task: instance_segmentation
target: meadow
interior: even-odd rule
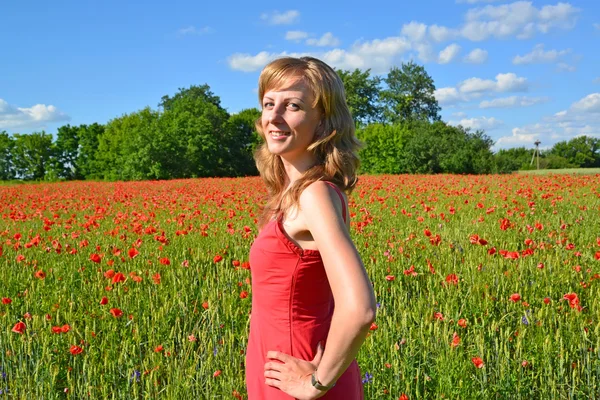
[[[106,183],[82,182],[0,185],[0,398],[79,399],[88,398],[245,399],[244,361],[252,296],[248,252],[255,235],[258,207],[267,194],[259,178],[240,178]],[[600,399],[600,175],[516,175],[476,176],[439,175],[362,176],[350,199],[351,233],[375,288],[379,312],[358,358],[367,399]]]

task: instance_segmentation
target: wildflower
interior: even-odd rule
[[[395,280],[395,276],[393,275],[388,275],[384,278],[388,281],[393,281]]]
[[[456,347],[461,344],[460,343],[461,340],[459,336],[454,331],[452,339],[450,346],[454,348],[455,347]]]
[[[20,321],[13,326],[12,331],[12,332],[20,334],[22,334],[24,333],[26,329],[26,325],[24,322]]]
[[[159,284],[161,283],[161,277],[160,273],[157,273],[152,276],[152,278],[154,283],[158,285]]]
[[[130,380],[130,384],[134,379],[136,382],[140,382],[141,372],[137,370],[134,370],[131,375]]]
[[[12,299],[11,298],[3,297],[2,300],[2,304],[3,304],[7,305],[12,303]]]
[[[101,261],[101,256],[98,254],[94,253],[92,254],[91,254],[89,259],[93,262],[96,263],[100,263]]]
[[[46,275],[44,271],[43,270],[39,270],[35,272],[34,276],[39,279],[45,279]]]
[[[123,315],[123,311],[117,308],[112,308],[111,307],[110,312],[114,317],[118,318],[122,316]]]
[[[510,296],[509,300],[515,303],[519,301],[520,301],[521,297],[519,293],[515,293]]]
[[[133,247],[128,250],[128,256],[131,258],[135,258],[139,253],[137,249]]]
[[[171,263],[169,258],[165,257],[164,257],[160,259],[160,264],[165,265],[170,265]]]
[[[242,299],[244,299],[248,297],[248,292],[246,291],[242,291],[239,296]]]
[[[444,320],[444,318],[443,314],[439,312],[435,312],[434,315],[434,319],[442,321]]]
[[[159,346],[155,347],[154,352],[159,353],[157,352],[162,352],[164,349],[162,345],[157,345]]]
[[[115,274],[112,279],[112,284],[123,282],[127,279],[123,273],[119,272]]]
[[[482,359],[479,357],[473,357],[472,359],[472,363],[476,366],[475,367],[479,369],[484,367],[484,363]]]
[[[216,370],[213,374],[213,378],[215,378],[221,375],[222,371],[220,370]]]
[[[76,355],[81,354],[83,351],[84,350],[80,347],[76,345],[72,345],[69,350],[71,354],[75,356]]]
[[[373,322],[370,327],[369,330],[372,331],[373,331],[378,329],[378,325],[377,324]]]
[[[105,295],[100,301],[100,305],[104,305],[108,304],[108,299]]]
[[[222,261],[223,257],[220,255],[215,255],[213,259],[214,264],[215,263],[219,263],[218,262]]]
[[[364,384],[371,383],[372,381],[373,375],[367,372],[366,371],[365,376],[362,380],[363,385]]]
[[[446,276],[445,281],[448,284],[457,285],[459,280],[456,274],[450,274]]]
[[[521,321],[524,325],[529,325],[529,322],[526,316],[524,316],[526,315],[522,316]]]

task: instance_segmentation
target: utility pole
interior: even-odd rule
[[[530,165],[532,165],[537,153],[537,170],[539,170],[539,146],[541,143],[538,139],[537,141],[533,143],[537,146],[536,147],[534,150],[532,158]]]

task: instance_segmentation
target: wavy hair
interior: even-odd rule
[[[335,71],[323,61],[310,57],[293,58],[287,57],[277,59],[268,64],[261,72],[258,83],[258,96],[261,106],[265,92],[282,87],[289,78],[302,78],[314,95],[315,102],[312,106],[321,112],[323,125],[316,132],[314,142],[306,149],[316,155],[316,163],[306,171],[290,188],[286,190],[287,178],[283,163],[279,155],[273,154],[268,149],[260,118],[256,122],[256,129],[263,141],[254,154],[256,165],[269,193],[268,200],[262,211],[258,226],[261,227],[273,217],[280,218],[293,206],[298,206],[300,195],[304,189],[314,182],[320,180],[330,181],[348,194],[352,192],[358,180],[356,173],[359,165],[358,151],[362,146],[355,133],[355,125],[347,104],[343,82]]]

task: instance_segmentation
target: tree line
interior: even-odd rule
[[[53,136],[43,131],[26,134],[0,132],[0,180],[131,180],[245,176],[257,174],[252,155],[260,140],[255,130],[255,122],[260,116],[260,110],[253,107],[231,115],[221,104],[220,98],[205,84],[181,89],[173,96],[163,96],[156,110],[149,107],[115,118],[104,124],[61,126]],[[348,104],[357,125],[357,136],[365,145],[361,152],[361,173],[503,173],[530,168],[532,151],[523,147],[492,152],[493,140],[483,131],[451,126],[441,120],[439,106],[434,96],[435,86],[433,80],[422,66],[409,62],[390,69],[385,77],[372,75],[370,70],[337,71],[345,86]],[[600,140],[584,136],[556,144],[552,149],[541,154],[540,166],[544,168],[600,167]]]

